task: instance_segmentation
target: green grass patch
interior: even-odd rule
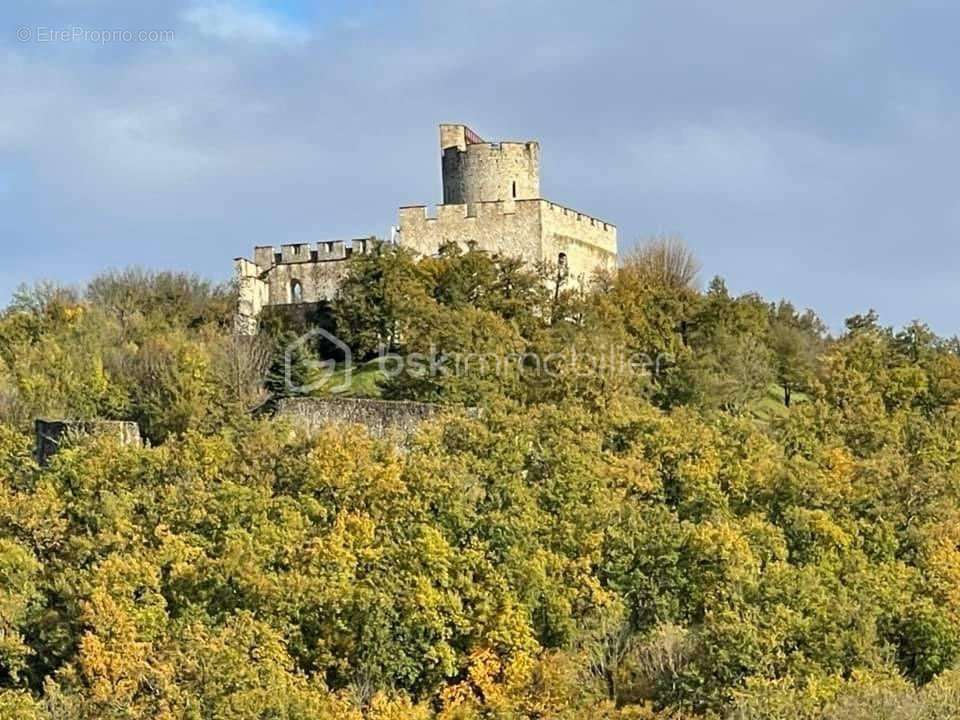
[[[336,370],[326,383],[323,394],[341,397],[377,398],[381,396],[380,380],[385,378],[377,360],[373,360],[366,363],[354,365],[349,369],[344,365],[339,365]]]

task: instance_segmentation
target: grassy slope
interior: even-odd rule
[[[375,398],[381,396],[381,390],[377,381],[383,377],[378,362],[374,360],[364,364],[354,366],[349,374],[345,367],[339,367],[327,383],[327,387],[331,389],[329,394],[334,394],[345,397]],[[350,385],[348,389],[339,389],[346,385]]]

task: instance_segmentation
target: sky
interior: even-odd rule
[[[959,244],[960,92],[960,5],[951,2],[694,0],[412,0],[408,2],[204,0],[3,0],[0,17],[0,307],[20,284],[47,280],[78,285],[105,270],[132,266],[190,271],[221,282],[230,279],[233,257],[251,255],[253,246],[388,234],[399,206],[440,202],[439,122],[466,122],[487,139],[538,139],[541,143],[543,196],[618,225],[621,251],[658,234],[680,235],[701,259],[704,283],[719,274],[734,293],[753,292],[815,310],[835,329],[849,316],[874,307],[887,325],[923,320],[944,336],[960,333],[956,316]]]

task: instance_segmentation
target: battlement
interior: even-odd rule
[[[575,223],[582,223],[606,232],[616,233],[616,226],[603,220],[544,199],[490,201],[459,204],[445,204],[433,206],[423,205],[402,206],[399,213],[401,227],[412,224],[455,222],[477,218],[487,218],[504,215],[524,214],[553,213]]]
[[[235,258],[235,272],[238,294],[236,328],[243,334],[256,334],[259,319],[264,308],[271,306],[322,304],[333,299],[350,266],[346,261],[352,257],[372,253],[383,241],[374,236],[346,241],[342,240],[285,244],[278,246],[259,246],[255,248],[253,261],[243,258]]]
[[[588,223],[592,226],[600,228],[605,231],[616,232],[616,225],[573,209],[547,200],[540,201],[545,204],[550,212],[556,212],[572,219],[576,222],[581,222]]]
[[[602,220],[543,199],[511,200],[440,205],[433,208],[423,205],[402,207],[399,214],[401,244],[425,255],[435,254],[445,244],[456,242],[464,248],[473,248],[496,255],[502,254],[521,258],[531,263],[543,261],[553,263],[570,261],[577,276],[586,276],[596,267],[611,268],[616,262],[617,231],[615,226]]]
[[[303,243],[285,244],[277,248],[273,246],[257,246],[254,250],[254,263],[264,269],[279,265],[340,261],[345,260],[355,254],[359,255],[371,252],[377,242],[375,237],[353,239],[349,241],[343,240],[323,241],[315,243]]]
[[[400,228],[432,224],[452,225],[480,218],[491,218],[499,216],[510,216],[518,213],[535,214],[538,210],[539,201],[533,200],[522,201],[494,201],[459,204],[446,204],[431,206],[424,205],[406,206],[399,209]]]

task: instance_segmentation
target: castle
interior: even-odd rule
[[[616,226],[544,199],[540,195],[540,148],[538,142],[488,142],[464,124],[442,124],[440,130],[443,201],[432,215],[424,205],[400,207],[396,242],[424,256],[436,254],[442,246],[454,242],[463,247],[520,258],[531,265],[545,263],[555,267],[566,282],[585,287],[596,270],[615,270],[617,259]],[[332,301],[353,255],[371,252],[381,240],[371,237],[358,240],[282,245],[278,250],[270,246],[255,247],[253,260],[236,258],[235,269],[239,292],[238,323],[244,332],[254,332],[264,307]]]

